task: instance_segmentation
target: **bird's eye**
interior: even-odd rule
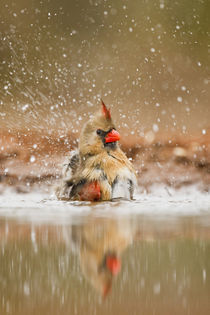
[[[102,134],[102,130],[101,129],[97,129],[96,133],[99,135],[101,135]]]

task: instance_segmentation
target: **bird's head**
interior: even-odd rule
[[[116,149],[118,145],[117,143],[120,139],[120,135],[116,130],[111,117],[110,109],[107,108],[102,100],[102,105],[101,109],[97,114],[90,118],[90,119],[85,125],[81,133],[80,138],[79,147],[81,155],[90,154],[98,154],[106,150],[108,151]]]

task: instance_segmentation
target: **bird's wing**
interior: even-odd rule
[[[77,150],[70,152],[70,158],[69,156],[65,162],[64,161],[62,174],[63,176],[63,180],[70,182],[72,178],[76,172],[80,164],[80,159],[78,150]]]
[[[73,183],[73,177],[77,170],[78,170],[80,163],[80,159],[78,150],[77,150],[70,152],[70,155],[66,160],[63,165],[62,176],[62,180],[60,185],[56,190],[56,194],[59,199],[69,199],[71,190]]]
[[[67,200],[73,199],[74,200],[87,200],[91,201],[104,200],[110,200],[111,196],[111,187],[104,172],[97,163],[91,163],[86,166],[82,165],[81,159],[78,151],[74,151],[71,155],[69,159],[65,162],[63,170],[63,178],[60,186],[57,190],[56,194],[58,199]]]

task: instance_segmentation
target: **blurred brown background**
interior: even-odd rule
[[[94,112],[98,105],[101,96],[111,108],[117,125],[128,135],[143,136],[148,130],[180,134],[206,134],[210,125],[210,105],[209,36],[210,24],[209,20],[210,4],[209,0],[187,0],[183,1],[157,0],[132,1],[122,0],[111,1],[99,0],[50,0],[46,1],[28,0],[7,1],[1,0],[0,7],[1,34],[0,57],[0,127],[8,129],[44,129],[50,131],[60,130],[73,132],[77,135],[88,113]]]
[[[147,190],[156,182],[178,188],[184,185],[198,184],[202,190],[208,191],[210,186],[210,79],[209,38],[210,24],[209,20],[210,4],[208,0],[187,0],[183,1],[157,0],[151,1],[103,0],[50,0],[46,1],[30,0],[7,1],[1,0],[0,5],[1,40],[0,55],[0,182],[15,186],[18,191],[26,191],[34,183],[47,180],[50,184],[60,177],[62,162],[71,149],[77,145],[79,131],[90,114],[95,112],[100,106],[100,97],[111,108],[116,125],[121,134],[121,145],[137,170],[140,186]]]

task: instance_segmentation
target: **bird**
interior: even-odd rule
[[[101,109],[95,115],[91,116],[82,129],[79,139],[79,145],[77,150],[71,152],[66,163],[64,163],[63,172],[61,183],[56,190],[57,199],[69,200],[92,201],[108,201],[121,198],[130,200],[133,199],[134,190],[137,182],[135,169],[130,161],[120,147],[118,143],[120,139],[120,135],[113,122],[110,110],[101,99]]]
[[[132,245],[135,236],[136,230],[135,224],[130,219],[122,219],[118,220],[111,218],[107,218],[106,220],[102,220],[99,218],[95,218],[91,217],[84,225],[76,225],[72,226],[70,235],[71,241],[71,247],[73,244],[73,253],[77,255],[79,259],[79,264],[83,275],[92,287],[105,299],[111,292],[112,285],[120,275],[123,265],[122,256],[125,250]]]

